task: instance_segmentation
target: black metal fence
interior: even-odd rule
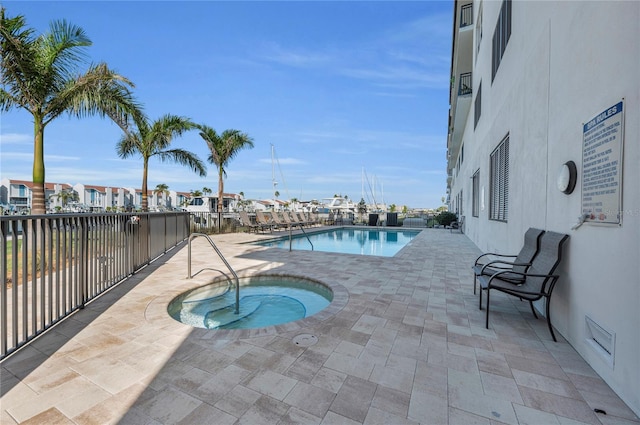
[[[0,359],[4,358],[58,322],[90,301],[187,239],[190,232],[190,214],[185,212],[170,213],[98,214],[55,214],[35,216],[0,216]]]

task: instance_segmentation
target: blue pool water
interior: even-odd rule
[[[235,288],[227,285],[213,284],[194,289],[178,296],[169,304],[168,313],[176,320],[195,327],[210,329],[253,329],[286,323],[308,317],[320,311],[329,305],[333,297],[331,290],[324,285],[300,278],[273,276],[255,276],[248,278],[240,279],[240,305],[239,314],[235,314]]]
[[[313,245],[313,250],[318,251],[353,254],[392,257],[418,235],[421,231],[393,230],[373,230],[353,228],[338,228],[327,231],[307,234]],[[301,234],[293,236],[291,248],[295,250],[312,250],[311,245],[305,236]],[[274,240],[258,242],[259,245],[289,249],[289,238],[287,236]]]

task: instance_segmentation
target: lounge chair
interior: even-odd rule
[[[249,231],[253,230],[257,233],[260,230],[265,230],[266,228],[270,228],[270,226],[266,226],[259,223],[255,223],[251,220],[246,211],[240,211],[239,214],[242,225],[249,228]]]
[[[288,224],[281,219],[278,213],[274,211],[275,212],[271,213],[271,218],[274,223],[279,227],[286,228],[290,227],[289,224]]]
[[[546,317],[549,330],[554,341],[557,341],[550,321],[550,301],[551,295],[559,276],[553,274],[562,259],[562,247],[569,235],[548,231],[541,236],[539,250],[526,272],[516,272],[512,270],[499,271],[492,275],[481,275],[477,277],[481,289],[480,294],[480,309],[482,309],[482,291],[487,290],[486,313],[486,326],[488,330],[489,322],[490,298],[491,290],[496,290],[529,301],[534,318],[538,318],[532,302],[546,297]],[[511,279],[516,274],[523,279],[521,283],[515,284]],[[510,279],[502,279],[506,275]]]
[[[258,210],[257,212],[256,210],[256,217],[257,223],[264,226],[269,228],[271,231],[272,229],[281,227],[274,220],[267,217],[266,216],[263,212]]]
[[[499,271],[511,270],[517,272],[526,272],[539,249],[539,241],[544,231],[536,228],[529,228],[525,233],[523,246],[519,253],[514,255],[509,255],[494,253],[485,253],[479,256],[472,267],[474,274],[474,294],[476,294],[477,280],[478,276],[483,275],[491,275]],[[523,279],[518,275],[512,275],[511,278],[514,283],[521,283]],[[507,280],[510,276],[503,274],[502,279]],[[506,258],[513,258],[512,262],[507,261]]]
[[[293,217],[300,223],[304,225],[312,225],[312,222],[305,217],[303,213],[299,212],[292,212]]]
[[[291,217],[287,211],[283,211],[282,216],[282,217],[284,221],[288,226],[293,227],[297,226],[302,227],[302,223],[299,222]]]

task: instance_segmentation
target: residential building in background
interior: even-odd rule
[[[640,415],[640,202],[640,48],[640,2],[568,2],[482,1],[455,1],[447,150],[447,180],[449,209],[457,214],[467,236],[486,252],[517,253],[522,246],[524,233],[530,227],[570,234],[558,272],[561,276],[553,294],[550,307],[553,326],[636,413]],[[544,315],[544,304],[536,307]]]

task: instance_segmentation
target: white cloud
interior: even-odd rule
[[[4,145],[11,144],[23,144],[27,145],[33,143],[33,134],[15,133],[5,133],[0,135],[0,144]],[[3,155],[4,157],[4,152]]]

